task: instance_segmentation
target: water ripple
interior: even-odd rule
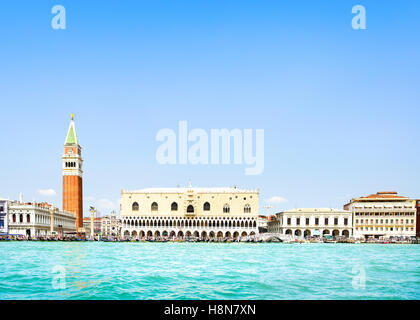
[[[412,245],[280,244],[257,244],[235,243],[229,244],[207,243],[88,243],[0,242],[0,299],[420,299],[420,246]],[[57,288],[53,284],[59,274],[53,268],[64,271],[64,287]],[[365,272],[364,287],[354,286],[354,280],[359,280],[357,270]]]

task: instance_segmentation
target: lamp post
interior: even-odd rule
[[[94,207],[90,206],[90,210],[89,210],[91,214],[91,240],[94,240],[94,215],[96,211]]]

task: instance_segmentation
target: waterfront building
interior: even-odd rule
[[[115,237],[120,237],[121,235],[122,223],[120,219],[118,219],[115,212],[111,212],[111,214],[103,217],[102,216],[101,231],[102,236],[106,236],[106,237],[110,236]]]
[[[8,200],[2,199],[0,199],[0,235],[3,234],[7,234],[8,232],[8,218],[7,220],[8,214]]]
[[[14,235],[21,235],[30,237],[35,236],[45,236],[55,234],[57,234],[61,236],[67,233],[73,233],[76,231],[75,224],[76,218],[74,214],[67,212],[63,212],[49,204],[45,203],[38,203],[34,202],[30,203],[25,203],[18,201],[9,201],[8,214],[9,234]]]
[[[351,211],[353,216],[353,233],[356,238],[368,238],[373,237],[375,238],[397,236],[414,236],[416,225],[416,202],[406,197],[398,195],[394,190],[390,192],[380,192],[363,197],[354,198],[348,203],[343,208]]]
[[[83,161],[81,155],[81,148],[75,127],[73,114],[71,115],[71,119],[64,146],[64,153],[62,157],[63,194],[63,210],[74,214],[76,218],[76,230],[79,231],[79,228],[83,228],[83,201],[82,178],[83,174],[82,167]]]
[[[419,236],[420,236],[420,199],[418,200],[416,200],[416,212],[417,210],[416,217],[416,235]]]
[[[182,238],[187,237],[216,238],[239,238],[258,234],[257,222],[259,194],[259,190],[246,190],[235,188],[195,188],[191,186],[187,188],[152,188],[133,191],[122,190],[121,197],[122,236],[135,238],[156,237]]]
[[[264,215],[259,215],[257,220],[257,224],[259,233],[266,233],[267,231],[267,224],[269,217],[268,217]]]
[[[270,219],[268,222],[268,232],[297,237],[326,236],[328,235],[338,237],[336,236],[350,237],[352,234],[352,220],[350,211],[328,208],[296,208],[298,209],[287,210],[276,214],[274,219]]]
[[[91,217],[84,217],[83,220],[83,225],[84,231],[86,236],[91,236]],[[94,227],[94,234],[95,236],[100,234],[101,232],[102,222],[102,218],[100,217],[94,217],[94,223],[93,221]]]

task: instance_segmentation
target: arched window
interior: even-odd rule
[[[132,211],[139,211],[139,204],[136,202],[135,201],[132,205]]]
[[[30,216],[31,215],[27,214],[27,223],[30,223]]]
[[[225,204],[223,208],[223,213],[229,213],[230,212],[230,208],[228,204]]]
[[[13,214],[12,219],[13,217],[13,223],[16,223],[16,214]]]
[[[209,202],[205,202],[203,206],[203,210],[206,211],[210,211],[210,203]]]
[[[171,205],[171,211],[177,211],[178,209],[178,204],[175,202],[174,201]]]
[[[194,211],[194,207],[191,205],[190,204],[187,208],[187,212],[189,213],[193,213]]]
[[[251,213],[251,208],[249,204],[246,204],[244,207],[244,213]]]
[[[21,213],[19,217],[19,222],[22,223],[23,223],[23,216]]]
[[[151,211],[158,211],[158,204],[155,202],[153,202],[151,206]]]

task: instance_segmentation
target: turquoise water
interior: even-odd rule
[[[209,243],[94,243],[82,242],[0,242],[0,299],[420,299],[420,245],[324,244],[289,244],[267,243],[258,244],[236,243],[225,244]]]

